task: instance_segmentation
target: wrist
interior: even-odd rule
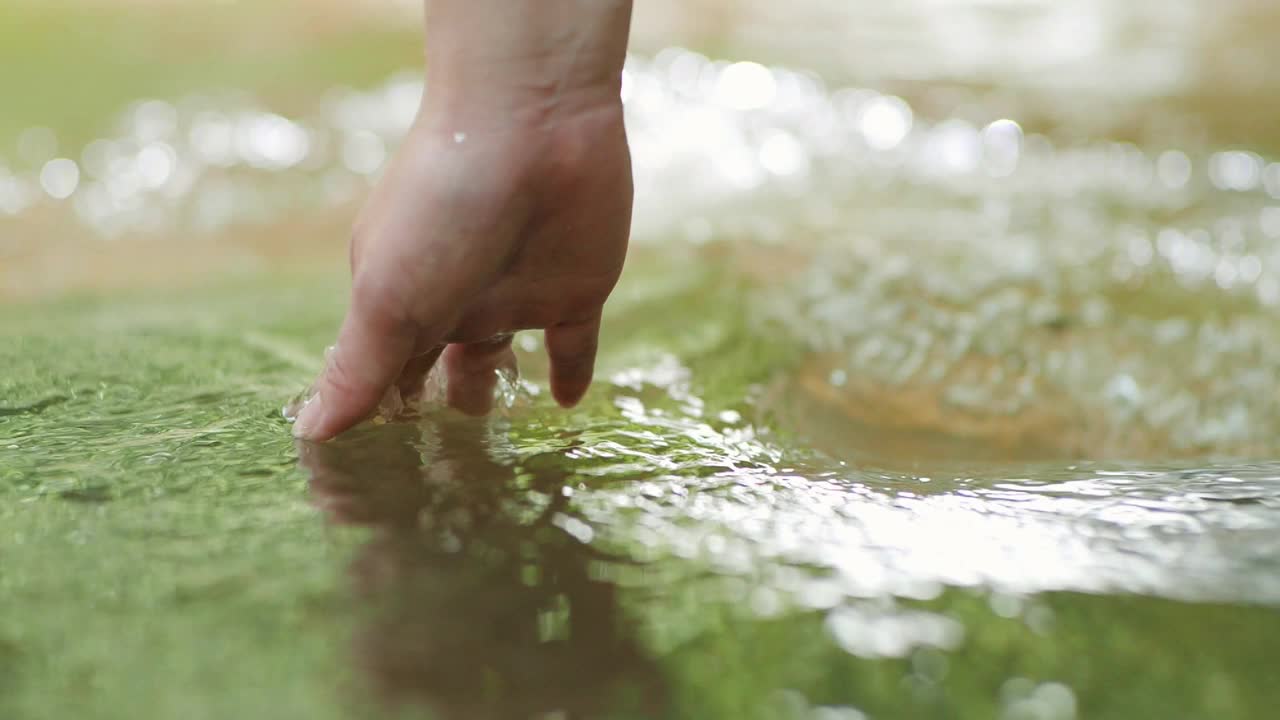
[[[625,59],[631,0],[426,0],[426,89],[419,121],[431,125],[449,125],[462,132],[483,131],[486,127],[545,126],[582,113],[620,105],[621,72]]]
[[[620,117],[622,108],[619,89],[614,85],[586,86],[532,91],[525,89],[498,90],[491,87],[480,89],[471,84],[428,84],[429,89],[420,106],[416,125],[423,130],[448,134],[477,135],[499,131],[526,130],[530,131],[549,130],[584,115],[615,110]]]

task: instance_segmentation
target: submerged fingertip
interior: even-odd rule
[[[304,403],[297,415],[292,428],[292,433],[295,438],[310,441],[318,441],[322,439],[319,432],[320,427],[324,419],[324,403],[321,395],[317,393]]]

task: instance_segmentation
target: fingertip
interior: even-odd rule
[[[365,315],[357,315],[354,307],[344,322],[337,344],[315,386],[314,395],[299,413],[293,429],[294,437],[314,442],[323,442],[333,438],[367,418],[375,411],[386,392],[396,381],[409,358],[413,343],[413,334],[403,329],[388,330],[391,325]]]
[[[547,328],[545,336],[547,350],[551,365],[550,374],[552,396],[560,406],[567,409],[576,406],[587,393],[593,379],[595,358],[598,344],[599,317],[584,322]]]
[[[587,394],[593,379],[594,367],[594,358],[577,357],[571,360],[553,360],[550,382],[552,397],[561,408],[569,409],[577,406]]]
[[[322,442],[331,438],[322,436],[320,431],[323,424],[324,417],[322,396],[318,392],[305,402],[295,419],[292,429],[292,435],[297,439],[315,442]]]
[[[317,383],[315,395],[299,413],[293,428],[293,434],[295,438],[312,442],[327,442],[364,420],[375,412],[382,394],[372,389],[357,389],[341,382],[335,383],[331,378],[332,371],[327,371]]]
[[[589,388],[590,381],[583,385],[567,388],[553,380],[552,385],[552,395],[559,406],[565,409],[571,409],[577,406],[584,398]]]
[[[333,439],[368,418],[377,410],[379,400],[370,400],[363,396],[343,395],[334,391],[319,390],[313,401],[300,412],[293,428],[293,436],[297,439],[315,443],[322,443]],[[326,401],[326,395],[334,398],[336,402]]]
[[[478,343],[450,345],[444,356],[444,364],[447,375],[447,402],[449,406],[465,414],[477,417],[486,415],[494,405],[494,391],[498,382],[498,371],[503,368],[516,369],[516,360],[511,347],[511,336],[505,336]]]

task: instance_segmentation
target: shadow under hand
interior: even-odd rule
[[[299,444],[301,464],[310,474],[311,491],[332,522],[368,526],[373,534],[352,563],[357,595],[370,606],[371,617],[358,633],[356,649],[360,667],[378,698],[397,708],[424,706],[445,719],[658,717],[665,702],[660,672],[639,645],[619,605],[616,586],[600,578],[599,569],[613,561],[561,528],[577,523],[564,488],[568,460],[556,455],[535,457],[521,467],[499,459],[503,438],[484,421],[445,413],[413,423],[359,428],[326,445]]]

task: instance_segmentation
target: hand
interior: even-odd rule
[[[553,397],[564,407],[578,403],[591,382],[602,308],[621,272],[629,233],[632,198],[631,166],[617,91],[574,94],[570,103],[553,96],[530,112],[502,113],[483,123],[450,124],[449,113],[434,114],[426,107],[358,218],[351,246],[352,295],[350,307],[329,362],[315,386],[315,395],[298,415],[293,434],[316,442],[330,439],[368,416],[393,384],[409,395],[420,387],[437,358],[444,366],[449,404],[472,415],[488,411],[498,368],[511,361],[511,334],[522,329],[544,329]]]

